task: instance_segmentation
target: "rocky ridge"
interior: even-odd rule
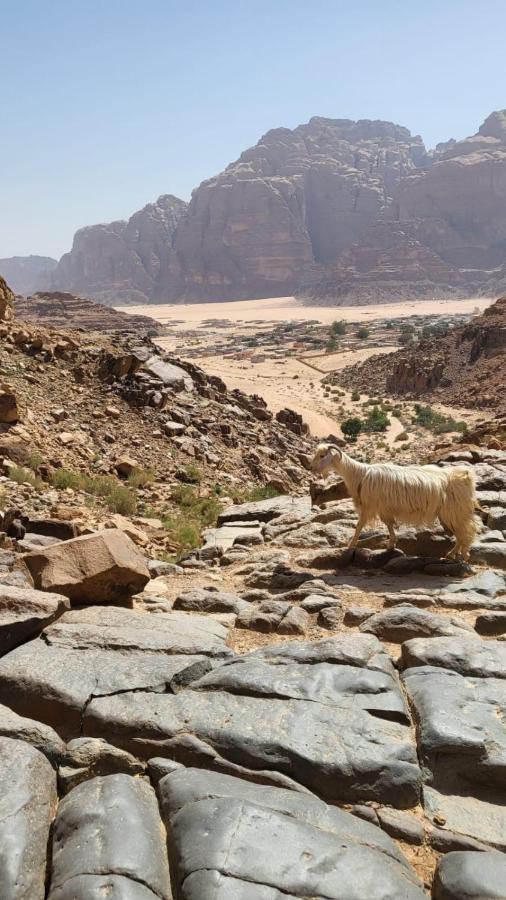
[[[51,274],[59,262],[51,257],[32,255],[27,257],[18,256],[0,259],[0,274],[9,284],[14,292],[26,296],[32,294],[34,290],[41,290],[49,287]]]
[[[133,215],[129,221],[93,226],[77,231],[72,250],[63,256],[52,274],[52,288],[82,294],[106,304],[135,303],[206,302],[297,294],[311,304],[333,305],[377,302],[382,299],[491,295],[504,291],[506,275],[504,200],[506,177],[506,112],[492,112],[475,135],[462,141],[449,141],[428,152],[419,137],[391,122],[316,117],[294,129],[273,128],[222,172],[196,188],[188,205],[168,194]]]
[[[481,315],[472,319],[468,324],[454,328],[447,335],[423,339],[413,345],[392,354],[380,355],[345,369],[327,379],[330,384],[337,380],[339,384],[380,396],[387,394],[399,397],[439,399],[446,404],[467,408],[490,408],[500,414],[506,411],[504,388],[506,377],[506,297],[501,297]]]
[[[113,331],[125,333],[149,330],[153,334],[160,330],[159,322],[147,316],[125,314],[114,309],[65,292],[38,292],[28,298],[17,296],[14,302],[14,311],[17,319],[56,329],[74,329],[89,332],[108,332]]]

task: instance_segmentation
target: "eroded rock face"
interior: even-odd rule
[[[14,294],[4,279],[0,275],[0,320],[8,320],[12,318],[12,314],[14,298]]]
[[[127,222],[119,221],[82,228],[75,234],[72,250],[63,256],[52,274],[51,285],[53,289],[81,293],[106,305],[136,303],[141,304],[155,297],[167,282],[172,243],[176,227],[187,206],[185,202],[171,195],[164,195],[134,214]]]

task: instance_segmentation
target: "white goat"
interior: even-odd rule
[[[359,517],[355,532],[349,546],[356,547],[361,532],[365,525],[378,519],[387,526],[389,533],[389,548],[395,547],[397,539],[394,526],[399,523],[430,526],[438,519],[446,531],[453,533],[457,542],[447,556],[453,558],[461,557],[467,560],[476,532],[474,519],[475,497],[474,479],[471,470],[461,466],[441,468],[434,465],[418,466],[402,466],[391,463],[367,464],[355,460],[336,446],[329,444],[319,444],[312,462],[312,471],[326,478],[331,471],[337,472],[345,482]]]

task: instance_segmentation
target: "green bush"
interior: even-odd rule
[[[363,340],[367,339],[370,335],[370,331],[367,327],[363,326],[358,329],[356,334],[359,339]]]
[[[360,392],[357,390],[353,390],[351,396],[351,400],[354,402],[356,402],[360,400],[361,396]]]
[[[436,434],[455,432],[465,433],[467,429],[467,424],[461,420],[456,420],[452,417],[437,412],[430,407],[419,404],[415,404],[415,415],[413,418],[413,422],[426,428]]]
[[[333,335],[344,335],[347,330],[347,326],[345,320],[339,320],[333,322],[330,330]]]
[[[201,471],[197,465],[193,463],[189,463],[186,467],[184,471],[185,481],[190,484],[201,484],[203,476]]]
[[[113,512],[128,516],[135,514],[137,507],[137,503],[135,495],[124,485],[119,484],[114,486],[105,498],[107,507]]]
[[[370,432],[382,432],[386,431],[390,423],[388,416],[380,407],[374,406],[367,416],[362,426],[363,431]]]
[[[358,434],[362,431],[363,423],[361,419],[357,417],[350,417],[341,423],[341,429],[344,435],[351,440],[356,440]]]

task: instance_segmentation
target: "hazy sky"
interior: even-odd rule
[[[0,256],[35,253],[57,256],[70,248],[74,231],[83,225],[125,217],[164,192],[187,198],[200,181],[217,173],[273,126],[294,127],[314,115],[355,118],[383,118],[407,126],[430,146],[449,137],[461,138],[474,132],[491,110],[506,107],[506,2],[500,0],[234,0],[0,0]]]

